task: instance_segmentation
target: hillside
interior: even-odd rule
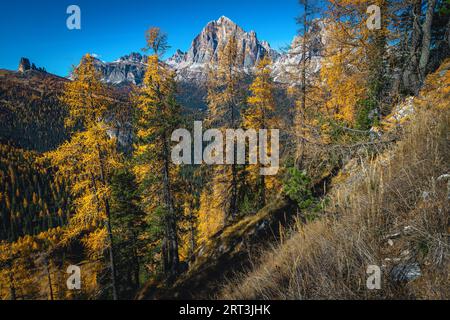
[[[450,251],[448,246],[450,227],[449,205],[450,187],[448,174],[450,153],[448,134],[450,123],[450,60],[434,74],[429,76],[427,84],[414,104],[415,113],[402,123],[403,131],[398,141],[381,154],[349,163],[333,181],[328,194],[329,204],[316,221],[308,224],[297,224],[286,242],[277,244],[252,263],[252,270],[237,275],[225,285],[218,297],[225,299],[380,299],[449,299],[450,275]],[[366,270],[371,264],[382,268],[382,290],[368,291],[366,287]]]
[[[152,20],[156,11],[166,9],[141,0],[138,6],[107,6],[120,17],[111,28],[70,27],[70,19],[78,20],[76,11],[60,30],[25,40],[21,35],[36,32],[24,23],[8,31],[13,39],[34,47],[25,53],[24,46],[6,45],[4,65],[10,67],[22,55],[46,62],[48,69],[63,72],[74,62],[72,73],[66,79],[47,72],[38,62],[22,57],[16,72],[0,69],[0,300],[126,300],[211,300],[418,299],[450,299],[449,201],[450,193],[450,56],[450,2],[446,0],[385,1],[337,0],[323,2],[300,1],[290,5],[272,0],[260,6],[238,3],[252,10],[233,14],[226,1],[202,8],[201,16],[186,14],[194,5],[174,6],[157,14],[161,20]],[[83,16],[98,24],[104,17],[84,5]],[[278,53],[263,37],[279,47],[294,38],[290,45]],[[36,20],[41,6],[34,11],[24,11]],[[167,58],[172,46],[185,47]],[[234,16],[241,25],[222,15],[222,11]],[[371,26],[367,8],[375,10]],[[153,23],[160,21],[171,33]],[[46,19],[41,19],[42,26],[50,28]],[[269,12],[270,20],[259,9]]]
[[[58,96],[62,92],[64,84],[68,80],[45,72],[34,70],[28,70],[25,72],[17,72],[5,70],[0,70],[0,121],[2,125],[0,129],[0,141],[12,142],[18,147],[33,150],[42,151],[46,151],[55,147],[65,140],[68,136],[64,126],[64,118],[66,115],[66,109],[59,103]]]
[[[48,170],[48,164],[39,160],[39,154],[15,148],[9,145],[0,144],[0,230],[0,241],[6,240],[12,242],[25,235],[36,235],[49,229],[63,226],[67,223],[70,212],[68,192],[66,183],[54,177],[52,170]]]
[[[366,157],[349,160],[327,185],[328,192],[322,195],[328,204],[321,213],[314,212],[314,220],[307,220],[308,211],[297,213],[293,201],[279,198],[255,215],[228,226],[199,247],[189,262],[189,269],[172,286],[167,287],[158,280],[149,281],[138,294],[137,299],[208,299],[212,298],[245,300],[264,299],[352,299],[395,298],[448,299],[450,252],[447,247],[450,224],[447,183],[448,179],[450,150],[447,137],[450,120],[448,99],[450,91],[450,60],[429,78],[427,85],[419,97],[413,100],[412,113],[406,113],[404,108],[394,108],[394,113],[383,120],[384,136],[394,136],[397,141],[375,154],[361,148],[358,152]],[[383,290],[370,292],[366,287],[366,268],[371,265],[379,265],[383,271]]]

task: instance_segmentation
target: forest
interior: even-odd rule
[[[450,114],[450,0],[331,0],[318,6],[317,1],[300,0],[296,17],[298,32],[294,45],[285,49],[293,62],[285,65],[285,82],[273,79],[274,61],[268,56],[260,57],[254,69],[243,68],[245,56],[234,33],[230,32],[224,46],[218,47],[217,60],[208,67],[203,98],[204,110],[185,105],[177,74],[163,58],[170,45],[170,36],[157,26],[150,27],[142,39],[147,60],[142,84],[119,88],[104,82],[93,55],[87,53],[74,68],[70,79],[56,77],[41,70],[31,70],[23,75],[0,69],[0,300],[249,299],[450,299],[450,246],[449,242],[450,146],[448,139]],[[270,135],[279,132],[279,167],[275,175],[260,174],[275,163],[251,161],[251,143],[247,140],[245,164],[222,160],[237,150],[216,139],[228,130],[267,130],[270,142],[259,144],[258,155],[275,156],[275,140]],[[193,141],[188,163],[173,163],[174,133],[181,128],[193,133],[200,120],[204,130],[215,130],[216,140]],[[367,267],[375,265],[386,271],[381,290],[366,289]],[[70,266],[81,268],[81,286],[74,291],[68,284]],[[375,4],[382,18],[378,29],[368,26],[368,7]],[[195,161],[196,150],[207,150],[216,161]],[[128,140],[118,133],[124,128],[129,129]]]

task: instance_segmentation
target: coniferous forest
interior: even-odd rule
[[[105,300],[212,299],[243,300],[388,299],[450,299],[450,143],[450,2],[446,0],[333,0],[325,1],[299,0],[291,18],[296,21],[296,37],[287,48],[275,49],[225,16],[207,24],[186,53],[179,50],[170,58],[172,35],[150,21],[148,30],[135,30],[141,38],[142,53],[134,53],[109,64],[90,52],[82,56],[67,77],[56,76],[22,58],[18,71],[0,69],[0,300]]]

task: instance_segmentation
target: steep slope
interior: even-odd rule
[[[315,220],[296,220],[296,227],[283,236],[287,241],[278,242],[281,226],[287,226],[297,214],[297,206],[281,198],[254,215],[228,226],[200,247],[189,262],[189,269],[169,288],[159,279],[149,281],[138,294],[138,299],[200,299],[216,297],[226,299],[331,299],[412,298],[448,298],[449,274],[449,257],[448,232],[450,225],[448,210],[448,179],[450,151],[447,138],[450,118],[449,91],[450,61],[430,77],[422,95],[414,100],[414,114],[404,117],[404,107],[394,108],[402,114],[401,127],[390,125],[392,116],[387,117],[384,127],[386,136],[395,135],[397,140],[371,157],[361,159],[364,150],[354,159],[349,161],[332,181],[326,194],[327,204]],[[383,273],[382,290],[372,291],[366,288],[367,266],[379,266]],[[260,259],[254,254],[262,249],[267,251]],[[270,242],[275,243],[272,250]]]
[[[21,68],[22,72],[17,72],[5,70],[0,70],[0,123],[2,124],[0,128],[0,141],[4,141],[13,142],[16,146],[27,149],[41,151],[46,151],[53,148],[58,145],[68,137],[63,123],[66,111],[59,103],[58,97],[62,91],[64,84],[68,80],[54,75],[31,68],[27,68],[26,64],[21,63]]]
[[[0,144],[0,241],[5,240],[12,242],[25,235],[34,235],[52,228],[65,225],[70,214],[69,195],[66,182],[54,178],[54,172],[48,168],[49,164],[40,161],[37,153],[15,148],[5,144]]]
[[[181,276],[173,286],[167,287],[158,279],[149,281],[138,294],[137,298],[141,300],[166,299],[212,299],[220,288],[219,284],[223,282],[226,278],[232,276],[234,272],[241,270],[249,266],[251,253],[265,243],[276,241],[279,235],[280,226],[286,225],[292,222],[294,206],[290,201],[280,198],[253,216],[246,217],[234,224],[230,225],[211,238],[208,242],[197,249],[195,254],[189,263],[189,270]]]
[[[402,119],[400,140],[378,156],[351,161],[332,182],[328,205],[318,220],[307,224],[299,224],[296,231],[287,242],[276,246],[255,262],[253,270],[237,276],[223,288],[220,298],[228,299],[449,299],[450,263],[449,238],[450,218],[448,208],[450,198],[449,170],[450,149],[448,142],[448,130],[450,126],[450,61],[447,61],[437,72],[429,77],[421,95],[414,100],[414,113]],[[382,276],[380,290],[368,290],[367,283],[369,266],[380,267]]]
[[[45,72],[45,68],[38,68],[27,59],[22,57],[19,66],[18,71],[0,70],[0,121],[2,125],[0,129],[0,143],[9,143],[20,148],[42,152],[53,150],[70,137],[64,125],[64,120],[67,114],[67,110],[61,103],[59,98],[62,94],[65,85],[70,79],[64,78]],[[117,137],[120,144],[127,150],[131,145],[131,133],[132,111],[129,99],[130,86],[119,86],[107,84],[107,95],[111,102],[108,119],[111,126],[110,135]],[[146,59],[138,54],[123,58],[120,63],[124,61],[132,61],[137,65],[141,59]]]

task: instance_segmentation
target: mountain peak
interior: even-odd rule
[[[216,21],[219,24],[227,23],[230,24],[237,24],[235,23],[229,18],[223,15]]]
[[[247,32],[229,18],[225,16],[222,16],[217,20],[209,22],[197,37],[193,41],[191,47],[182,60],[184,62],[182,66],[192,67],[196,68],[200,66],[212,63],[213,64],[217,62],[220,49],[226,45],[231,37],[235,37],[237,41],[238,51],[243,53],[244,57],[242,67],[247,68],[253,68],[261,58],[267,55],[271,56],[275,54],[267,44],[262,45],[254,31]]]
[[[131,54],[127,55],[124,56],[119,59],[119,61],[137,63],[141,63],[145,62],[146,58],[146,57],[136,52],[132,52]]]
[[[272,49],[267,41],[262,41],[258,40],[256,32],[253,31],[247,32],[229,18],[222,15],[219,19],[210,21],[201,31],[192,42],[191,46],[187,52],[176,50],[173,55],[165,60],[166,64],[176,71],[178,79],[183,81],[201,83],[206,79],[207,74],[206,70],[208,66],[215,66],[219,59],[220,50],[226,46],[232,36],[236,39],[238,52],[242,53],[243,58],[241,68],[247,72],[254,68],[261,59],[268,56],[274,61],[279,59],[280,55],[276,50]],[[147,56],[137,53],[132,53],[111,63],[104,63],[99,60],[96,64],[97,69],[102,73],[104,82],[116,84],[128,83],[141,84],[145,73]]]
[[[169,58],[165,61],[168,65],[173,66],[175,66],[183,62],[187,54],[179,49],[177,49],[175,53]]]

